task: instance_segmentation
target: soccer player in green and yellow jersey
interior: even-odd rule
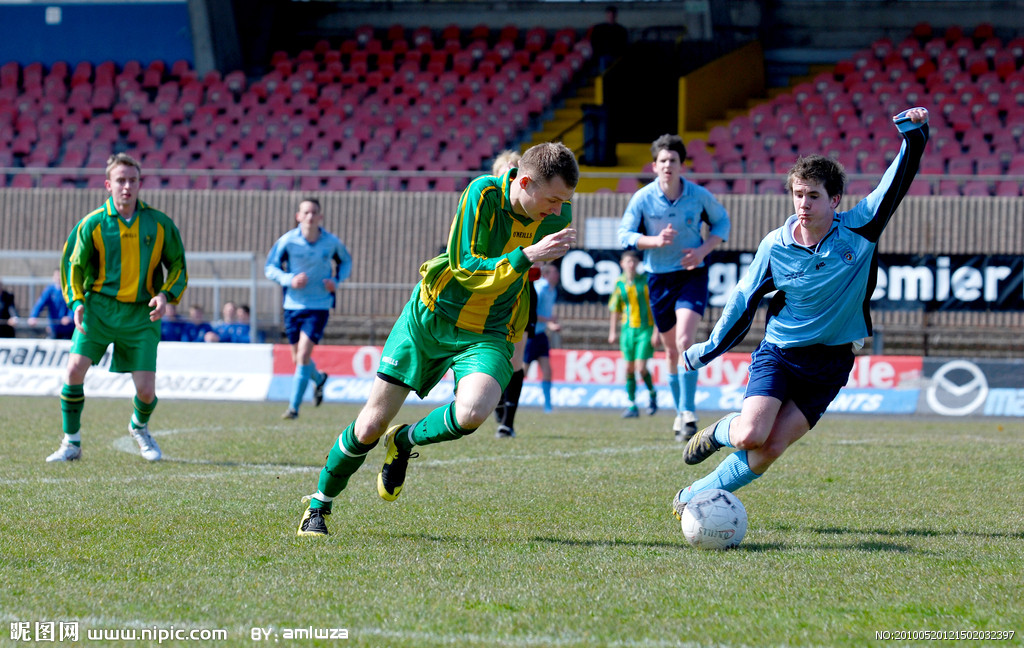
[[[557,259],[566,253],[577,235],[571,227],[571,202],[580,173],[573,153],[562,144],[546,143],[534,146],[523,155],[518,167],[498,176],[484,175],[472,181],[460,198],[445,253],[421,265],[422,278],[387,339],[368,400],[353,423],[346,427],[331,448],[297,535],[327,535],[324,515],[331,513],[331,505],[382,435],[387,451],[377,482],[378,494],[390,502],[399,496],[413,447],[458,439],[475,431],[493,411],[512,374],[511,359],[514,343],[521,338],[528,316],[526,277],[533,263]],[[413,425],[390,426],[411,390],[424,397],[451,368],[456,382],[455,401],[438,408]]]
[[[132,374],[136,395],[129,430],[145,460],[160,460],[161,451],[148,432],[148,421],[157,404],[155,372],[160,325],[167,303],[178,304],[188,282],[181,234],[169,217],[138,199],[142,176],[139,163],[123,152],[109,158],[104,185],[111,198],[76,224],[66,242],[62,262],[62,290],[73,313],[75,328],[61,398],[64,437],[58,450],[46,458],[47,462],[71,461],[81,458],[80,424],[84,401],[84,381],[88,369],[102,358],[111,343],[114,347],[110,371]]]
[[[623,273],[619,278],[609,300],[608,308],[611,312],[608,343],[614,344],[618,336],[621,351],[626,364],[626,389],[630,405],[623,413],[623,418],[634,418],[640,415],[635,401],[636,389],[636,374],[639,373],[649,393],[648,414],[653,415],[657,412],[657,395],[651,375],[647,368],[647,361],[652,358],[654,353],[652,341],[655,334],[646,274],[637,272],[641,259],[640,253],[634,249],[628,249],[621,255],[620,263]]]

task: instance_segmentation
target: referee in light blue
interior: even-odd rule
[[[680,518],[687,502],[698,492],[715,488],[734,491],[761,476],[778,457],[816,424],[848,379],[854,363],[854,353],[872,333],[869,305],[877,271],[877,246],[881,234],[909,188],[917,172],[928,137],[928,110],[914,107],[892,118],[905,141],[877,187],[849,211],[836,212],[845,187],[846,176],[839,162],[819,155],[800,157],[788,175],[786,186],[792,197],[795,211],[782,227],[769,233],[761,242],[749,269],[732,294],[708,341],[688,348],[683,355],[687,368],[703,367],[738,343],[748,331],[761,299],[774,292],[770,300],[764,340],[752,355],[748,384],[740,413],[731,413],[690,439],[683,456],[687,464],[698,464],[722,447],[737,448],[714,471],[676,493],[672,511]]]
[[[352,260],[347,249],[337,237],[322,227],[323,217],[319,200],[306,197],[300,203],[295,218],[299,226],[286,233],[275,242],[268,255],[265,267],[266,277],[284,287],[284,315],[285,333],[291,346],[292,358],[296,368],[290,405],[281,418],[296,419],[305,393],[310,381],[314,383],[313,405],[319,406],[323,399],[323,391],[328,378],[327,374],[318,371],[312,359],[313,348],[322,338],[330,312],[335,304],[335,293],[339,284],[350,276]]]
[[[669,385],[676,409],[673,430],[677,441],[688,441],[697,431],[696,403],[697,371],[683,370],[680,364],[680,352],[695,342],[696,331],[708,301],[708,271],[704,260],[713,249],[729,238],[731,223],[725,208],[703,187],[684,180],[681,171],[687,153],[683,141],[678,135],[663,135],[654,141],[651,148],[656,179],[636,192],[627,205],[618,232],[620,245],[624,249],[634,248],[643,252],[643,270],[647,272],[650,303],[656,326],[666,350]],[[707,239],[703,238],[705,224],[708,228]]]

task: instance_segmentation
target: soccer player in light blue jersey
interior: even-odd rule
[[[738,343],[748,331],[761,299],[771,293],[764,340],[753,354],[741,412],[729,414],[691,438],[683,455],[687,464],[698,464],[722,447],[737,448],[714,471],[676,493],[672,510],[678,518],[693,495],[712,488],[734,491],[761,476],[771,464],[816,424],[848,379],[854,363],[854,353],[872,333],[869,304],[877,272],[878,239],[915,178],[928,136],[928,110],[914,107],[892,118],[905,141],[876,188],[849,211],[836,212],[845,187],[845,172],[837,161],[817,155],[801,157],[788,174],[787,185],[796,211],[783,226],[769,233],[761,242],[749,269],[732,293],[707,342],[689,347],[682,356],[688,369],[703,367]]]
[[[657,178],[634,194],[627,206],[618,231],[620,245],[625,249],[636,248],[644,253],[643,271],[648,273],[649,295],[655,322],[666,350],[670,389],[676,408],[673,430],[677,441],[688,441],[697,431],[696,403],[697,371],[682,369],[679,353],[694,343],[698,324],[705,311],[708,295],[708,272],[705,259],[712,250],[729,238],[731,223],[725,208],[703,187],[687,181],[680,175],[687,149],[678,135],[663,135],[653,142],[651,149]]]
[[[284,324],[296,368],[290,405],[281,418],[295,420],[310,380],[314,383],[314,405],[319,406],[323,399],[323,390],[328,378],[327,374],[318,371],[312,359],[312,351],[322,338],[330,312],[335,304],[335,293],[339,284],[350,276],[352,262],[349,252],[339,239],[322,227],[323,217],[319,201],[315,198],[305,198],[300,203],[295,218],[299,225],[285,234],[275,243],[268,255],[265,267],[266,277],[284,287]]]

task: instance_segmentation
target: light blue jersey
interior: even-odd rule
[[[315,243],[309,243],[303,236],[300,228],[296,227],[280,237],[269,252],[265,267],[265,274],[267,278],[285,287],[284,310],[330,310],[334,308],[335,294],[324,287],[322,280],[332,278],[336,286],[349,277],[351,270],[351,257],[346,248],[336,236],[321,228],[319,237]],[[301,289],[291,287],[292,278],[299,273],[306,273],[308,280],[306,286]]]
[[[703,244],[702,226],[706,221],[710,226],[710,234],[719,236],[723,241],[728,239],[731,223],[726,210],[708,190],[682,178],[682,193],[676,201],[669,201],[656,180],[638,190],[629,201],[618,229],[619,242],[622,248],[635,248],[641,235],[655,236],[671,223],[677,234],[672,244],[668,246],[643,250],[643,271],[660,274],[682,270],[683,250],[696,248]]]
[[[557,296],[557,287],[550,285],[546,279],[540,279],[535,282],[535,290],[537,298],[536,310],[538,318],[534,328],[535,334],[546,333],[546,323],[540,320],[540,317],[551,318],[554,311],[554,307]]]
[[[876,188],[849,211],[836,213],[829,233],[812,249],[796,243],[792,233],[798,217],[793,214],[782,227],[769,233],[761,242],[747,273],[736,286],[708,340],[687,349],[685,359],[688,366],[695,369],[706,365],[741,341],[749,329],[761,299],[776,290],[769,304],[765,340],[782,348],[824,345],[861,344],[872,332],[869,305],[877,274],[877,246],[880,235],[908,190],[917,172],[928,134],[928,125],[906,121],[897,124],[905,139],[898,154]]]

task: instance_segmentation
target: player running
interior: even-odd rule
[[[677,135],[663,135],[653,142],[651,149],[657,178],[636,192],[627,205],[618,230],[620,244],[624,249],[635,248],[644,252],[643,271],[648,272],[649,294],[655,323],[666,352],[669,385],[676,409],[673,430],[677,441],[687,441],[697,431],[696,399],[697,371],[683,369],[679,353],[695,342],[696,331],[708,301],[708,271],[705,258],[730,235],[731,223],[726,210],[710,192],[682,177],[682,164],[686,156],[684,141]],[[708,227],[706,240],[703,230],[705,223]]]
[[[349,252],[337,237],[322,227],[323,217],[319,201],[315,198],[303,198],[294,217],[299,226],[288,231],[277,240],[268,254],[265,266],[265,277],[285,287],[284,306],[285,333],[291,346],[292,361],[296,366],[290,403],[281,418],[292,420],[298,418],[300,407],[310,381],[314,383],[314,407],[321,404],[328,375],[318,371],[312,357],[313,349],[322,339],[329,315],[335,304],[337,286],[350,275],[352,263]]]
[[[297,532],[301,536],[322,536],[328,533],[324,515],[330,514],[332,503],[383,435],[387,453],[377,481],[378,494],[388,502],[397,499],[403,487],[407,465],[414,447],[459,439],[474,432],[491,414],[511,376],[513,344],[521,338],[528,318],[527,275],[532,264],[562,257],[575,240],[576,231],[570,228],[572,200],[580,174],[573,152],[562,144],[546,143],[529,148],[517,167],[500,176],[484,175],[473,180],[461,196],[451,229],[446,252],[420,266],[421,279],[386,341],[369,398],[354,422],[344,429],[333,445]],[[456,382],[455,401],[439,407],[414,424],[390,426],[411,390],[424,397],[451,368]]]

